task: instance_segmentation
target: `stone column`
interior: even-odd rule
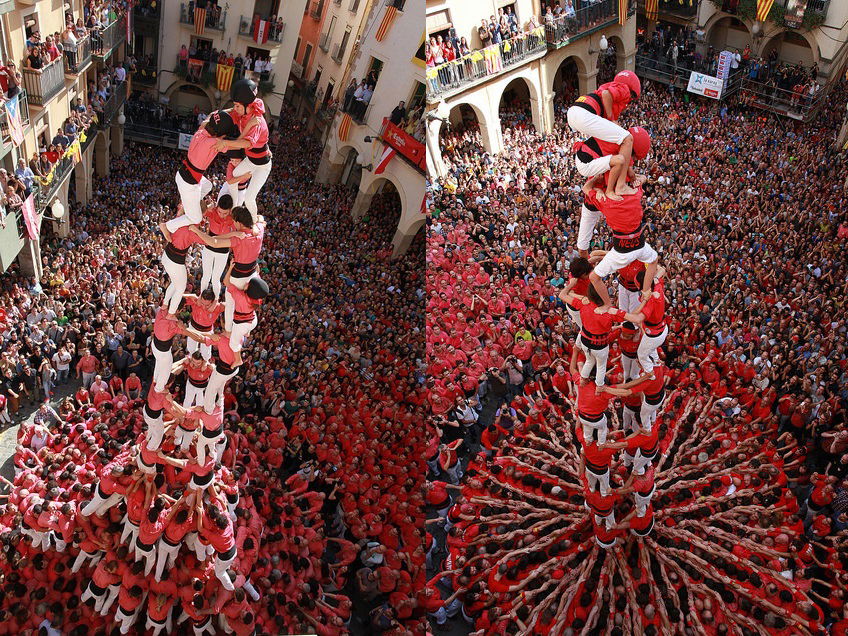
[[[369,210],[374,194],[365,192],[361,190],[359,190],[351,210],[351,214],[354,219],[358,220]]]
[[[124,133],[123,126],[115,124],[111,126],[111,152],[113,156],[119,156],[123,153],[124,145]]]
[[[25,238],[23,247],[18,255],[18,259],[21,271],[24,275],[32,277],[38,281],[41,277],[42,271],[40,244],[38,239],[34,240]]]
[[[444,177],[446,173],[446,168],[441,153],[439,142],[439,134],[443,121],[439,118],[434,118],[426,121],[426,135],[425,140],[428,171],[433,175],[440,177]]]
[[[110,159],[109,155],[110,137],[110,131],[107,129],[98,133],[98,138],[94,141],[95,164],[95,169],[98,177],[108,177],[110,173]]]
[[[597,56],[596,54],[589,57],[590,69],[585,72],[578,71],[579,91],[582,96],[597,89],[597,75],[598,71],[597,66]]]
[[[396,258],[405,254],[408,250],[413,240],[424,223],[424,219],[422,217],[420,220],[412,224],[408,227],[399,227],[393,238],[393,249],[392,258]]]
[[[92,174],[93,150],[90,146],[82,156],[80,163],[74,168],[74,175],[77,201],[84,205],[88,203],[92,193]]]

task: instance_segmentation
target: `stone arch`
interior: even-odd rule
[[[739,18],[728,14],[719,13],[710,18],[704,28],[706,42],[719,50],[728,49],[732,50],[737,49],[742,50],[747,45],[752,44],[753,40],[751,26]]]
[[[611,80],[617,72],[626,69],[626,57],[624,41],[618,34],[612,34],[607,36],[608,47],[607,51],[599,53],[598,60],[598,68],[599,72],[597,80],[598,85]]]
[[[176,92],[183,87],[188,86],[203,92],[209,100],[210,107],[210,111],[215,109],[217,107],[218,101],[215,96],[214,92],[210,89],[201,85],[183,80],[175,80],[164,93],[169,103],[171,102]]]
[[[499,122],[503,127],[503,121],[500,114],[501,107],[505,105],[505,99],[511,99],[513,93],[521,99],[526,94],[527,106],[531,115],[531,119],[537,131],[544,131],[541,119],[539,89],[535,82],[523,74],[511,78],[500,87],[496,94],[497,96],[497,108],[496,112]]]
[[[800,61],[804,66],[809,66],[820,61],[820,52],[818,44],[815,38],[811,33],[798,29],[782,29],[767,37],[764,37],[759,50],[759,56],[766,57],[774,49],[778,49],[778,58],[793,64]]]
[[[428,130],[435,136],[440,154],[441,150],[440,138],[443,127],[446,122],[457,124],[463,107],[471,110],[479,126],[483,145],[485,151],[491,153],[499,152],[502,146],[500,134],[500,124],[497,118],[497,113],[492,114],[492,109],[484,102],[486,90],[466,96],[455,102],[445,103],[445,109],[439,109],[438,117],[433,119]]]
[[[551,87],[551,91],[554,95],[554,100],[560,99],[561,101],[569,103],[579,96],[580,86],[580,76],[586,74],[586,63],[579,55],[567,55],[561,59],[552,76]]]

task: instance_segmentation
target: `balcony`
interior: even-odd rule
[[[121,16],[100,30],[99,33],[92,31],[90,35],[95,56],[105,61],[120,44],[126,40],[126,16]]]
[[[267,19],[268,41],[278,43],[282,42],[285,27],[285,23],[279,23],[269,18]],[[257,18],[252,19],[246,16],[242,15],[239,22],[239,35],[250,39],[256,42],[258,41],[254,36],[254,32]]]
[[[137,65],[136,72],[132,74],[132,79],[133,83],[142,84],[146,86],[154,86],[158,78],[158,66],[155,60],[148,66]]]
[[[62,58],[58,58],[40,70],[21,68],[24,86],[30,104],[43,107],[65,88],[64,63]]]
[[[345,50],[341,47],[341,43],[336,43],[333,47],[333,52],[331,56],[335,62],[340,64]]]
[[[578,10],[572,15],[562,14],[550,22],[546,22],[544,27],[546,40],[550,48],[557,49],[565,46],[583,37],[618,21],[619,2],[615,0],[602,0],[592,5],[584,7]]]
[[[320,49],[326,53],[329,49],[330,33],[324,33],[320,35],[318,45]]]
[[[12,144],[11,134],[5,102],[0,105],[0,145],[3,145],[0,149],[0,154],[2,154],[2,149],[8,144]],[[21,127],[24,131],[29,125],[29,118],[28,99],[25,91],[21,91],[18,95],[18,110],[21,121]]]
[[[516,66],[544,56],[548,49],[545,37],[545,28],[539,27],[532,31],[521,34],[511,39],[468,54],[453,61],[434,67],[427,68],[428,98],[432,100],[445,98],[450,94],[458,93],[474,85],[482,83]]]
[[[303,65],[293,60],[291,66],[290,75],[291,75],[297,78],[302,78],[304,70]]]
[[[87,35],[77,40],[77,48],[76,52],[64,51],[64,69],[66,74],[77,75],[85,71],[91,63],[92,55],[92,50],[90,36]]]
[[[319,0],[311,3],[309,13],[310,17],[315,20],[320,20],[323,11],[323,7],[324,3],[323,0]]]
[[[349,11],[355,13],[358,11],[361,1],[362,0],[350,0],[350,2],[348,6]]]
[[[659,15],[671,15],[688,20],[696,17],[698,10],[698,3],[689,4],[685,2],[681,4],[678,0],[659,0],[657,8]],[[638,12],[644,15],[646,10],[646,0],[637,0],[637,8]]]
[[[426,172],[426,153],[424,144],[405,132],[404,130],[390,122],[388,118],[384,118],[381,129],[380,138],[385,144],[396,150],[398,154],[411,164],[424,175]]]
[[[212,5],[206,9],[206,18],[204,28],[223,32],[225,27],[227,13]],[[180,8],[180,16],[179,20],[181,24],[189,25],[194,29],[194,5],[191,3],[181,3]]]
[[[151,6],[154,2],[139,3],[134,6],[133,14],[135,25],[138,25],[143,22],[148,23],[146,22],[155,23],[157,29],[161,12],[161,2],[156,0],[155,6]]]
[[[105,129],[112,125],[115,117],[126,100],[127,92],[127,82],[121,82],[115,86],[112,93],[104,105],[102,114],[98,115],[99,122],[98,123],[100,129]]]

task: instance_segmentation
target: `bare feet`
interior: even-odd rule
[[[165,222],[161,222],[158,227],[169,243],[171,242],[171,234],[169,230],[168,231],[167,226]]]
[[[585,378],[581,377],[580,384],[582,386],[588,384],[590,380],[588,379],[590,378]]]
[[[616,188],[615,193],[617,195],[626,196],[635,194],[639,191],[629,186],[626,185],[621,188]]]
[[[609,190],[605,193],[605,197],[612,200],[621,201],[622,197],[617,194],[613,190]]]

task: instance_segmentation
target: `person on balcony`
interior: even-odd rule
[[[373,95],[373,89],[371,85],[365,84],[359,97],[357,97],[354,106],[354,118],[360,121],[364,118],[367,108]]]
[[[401,100],[397,106],[393,110],[390,116],[390,123],[396,126],[400,125],[406,115],[405,101]]]
[[[61,146],[63,151],[70,145],[71,141],[65,134],[62,128],[58,128],[56,136],[52,139],[52,144],[56,146]]]
[[[78,44],[77,39],[73,25],[68,25],[62,33],[62,42],[69,70],[75,74],[77,71],[77,54]]]
[[[61,57],[61,53],[58,48],[53,37],[55,36],[47,35],[44,48],[49,56],[51,62]]]
[[[41,69],[45,66],[45,57],[49,60],[49,56],[45,56],[41,49],[40,46],[34,45],[36,46],[29,46],[26,61],[26,68],[38,72],[36,73],[41,73]]]
[[[28,166],[24,158],[19,158],[15,175],[25,188],[24,196],[28,196],[32,191],[32,187],[34,182],[35,176],[32,170]]]

